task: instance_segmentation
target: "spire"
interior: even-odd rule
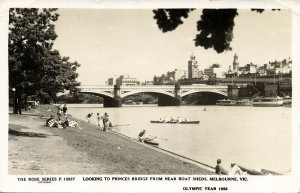
[[[190,58],[191,60],[195,60],[195,56],[193,52]]]

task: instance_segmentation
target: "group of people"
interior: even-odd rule
[[[164,118],[160,118],[159,121],[164,122],[178,122],[179,123],[184,121],[186,121],[184,122],[189,121],[187,118],[181,119],[180,117],[174,118],[172,118],[174,117],[168,118],[165,116]]]
[[[75,127],[81,129],[77,121],[73,120],[69,120],[68,116],[67,115],[67,105],[66,104],[62,105],[58,105],[57,108],[57,120],[52,113],[49,119],[47,119],[46,124],[46,126],[53,127],[63,128],[70,127]],[[97,119],[98,127],[102,128],[103,131],[105,131],[110,127],[112,126],[111,122],[109,120],[109,115],[105,112],[103,116],[99,116],[101,115],[98,113],[97,114]],[[86,117],[88,123],[91,123],[91,119],[93,115],[93,113],[88,113]],[[49,106],[48,111],[49,112],[53,113]]]
[[[103,116],[99,116],[101,115],[98,113],[97,114],[97,125],[100,129],[101,127],[103,131],[105,131],[110,127],[112,126],[111,122],[109,120],[109,115],[105,112]],[[90,122],[91,124],[91,119],[93,115],[93,113],[88,113],[88,116],[87,114],[86,118],[89,124]]]
[[[61,120],[62,115],[67,116],[67,108],[66,104],[62,105],[58,105],[57,108],[58,108],[57,111],[58,120]],[[51,111],[50,107],[48,110],[49,111],[50,110]]]
[[[63,128],[66,129],[67,127],[71,127],[81,129],[81,128],[78,123],[78,122],[74,120],[70,120],[66,115],[65,118],[62,122],[62,119],[58,120],[55,119],[54,115],[50,115],[50,119],[49,117],[46,121],[46,126],[51,127]]]
[[[81,128],[78,123],[78,122],[74,120],[70,120],[67,115],[67,108],[66,104],[62,106],[61,105],[57,106],[57,119],[54,118],[56,117],[52,114],[49,116],[51,117],[46,120],[46,126],[51,127],[65,128],[70,127],[77,128],[81,129]],[[50,108],[47,109],[49,110],[47,111],[52,112]],[[62,118],[63,114],[64,116],[64,121]]]
[[[51,127],[63,128],[66,129],[68,127],[70,127],[82,129],[79,125],[77,121],[73,120],[69,120],[66,116],[64,121],[60,120],[56,120],[54,116],[55,115],[51,115],[46,121],[46,126]]]
[[[243,172],[241,168],[236,164],[235,163],[231,163],[231,167],[229,171],[225,170],[222,166],[221,164],[222,160],[221,159],[217,159],[217,164],[215,168],[215,173],[219,175],[246,175],[247,173],[248,172]]]

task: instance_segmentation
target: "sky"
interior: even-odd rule
[[[202,47],[195,47],[193,40],[197,33],[196,24],[202,14],[202,10],[196,10],[190,13],[189,17],[176,30],[165,33],[159,30],[153,17],[153,13],[151,9],[58,9],[60,15],[59,19],[55,24],[58,37],[55,42],[54,48],[60,51],[62,56],[69,56],[71,61],[76,61],[81,64],[77,71],[79,74],[78,81],[83,85],[104,85],[108,78],[125,74],[138,79],[140,81],[153,80],[154,75],[160,75],[175,69],[187,70],[188,61],[192,53],[195,55],[199,65],[199,69],[204,69],[215,63],[220,64],[224,71],[228,70],[229,65],[232,65],[234,53],[237,53],[241,67],[251,62],[255,64],[262,65],[270,61],[279,60],[292,57],[292,46],[291,42],[292,32],[292,20],[291,13],[287,10],[275,11],[267,10],[261,14],[247,10],[238,10],[239,15],[235,18],[234,35],[231,43],[232,51],[223,52],[219,54],[212,49],[205,49]]]

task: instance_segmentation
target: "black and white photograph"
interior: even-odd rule
[[[16,1],[0,3],[1,35],[1,66],[3,107],[1,111],[1,176],[0,191],[35,192],[45,191],[56,192],[223,192],[296,192],[300,190],[296,182],[299,178],[299,128],[299,107],[298,102],[300,94],[296,87],[299,68],[299,50],[296,45],[300,38],[297,33],[300,16],[299,2],[290,0],[282,4],[277,1],[260,4],[243,3],[239,1],[232,5],[214,2],[197,4],[194,0],[191,4],[150,5],[139,1],[119,5],[102,1],[69,4],[34,1],[20,4]]]

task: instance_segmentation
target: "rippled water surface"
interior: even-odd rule
[[[216,160],[220,157],[223,161],[223,167],[229,168],[230,163],[236,163],[250,168],[259,169],[263,168],[275,171],[286,172],[291,169],[291,122],[292,112],[291,108],[285,107],[250,107],[207,106],[207,111],[203,111],[204,106],[191,106],[169,107],[147,106],[124,106],[121,108],[104,108],[100,105],[73,105],[69,104],[68,109],[72,115],[82,119],[89,113],[93,113],[92,121],[96,123],[96,113],[98,112],[102,115],[106,112],[110,115],[110,119],[114,125],[124,125],[131,124],[128,126],[121,126],[114,130],[121,133],[136,139],[138,134],[141,130],[146,129],[148,135],[157,136],[157,140],[162,148],[172,151],[212,166],[216,166]],[[175,118],[179,116],[191,120],[199,120],[200,124],[195,125],[171,124],[156,124],[150,123],[150,120],[156,120],[165,116]]]

